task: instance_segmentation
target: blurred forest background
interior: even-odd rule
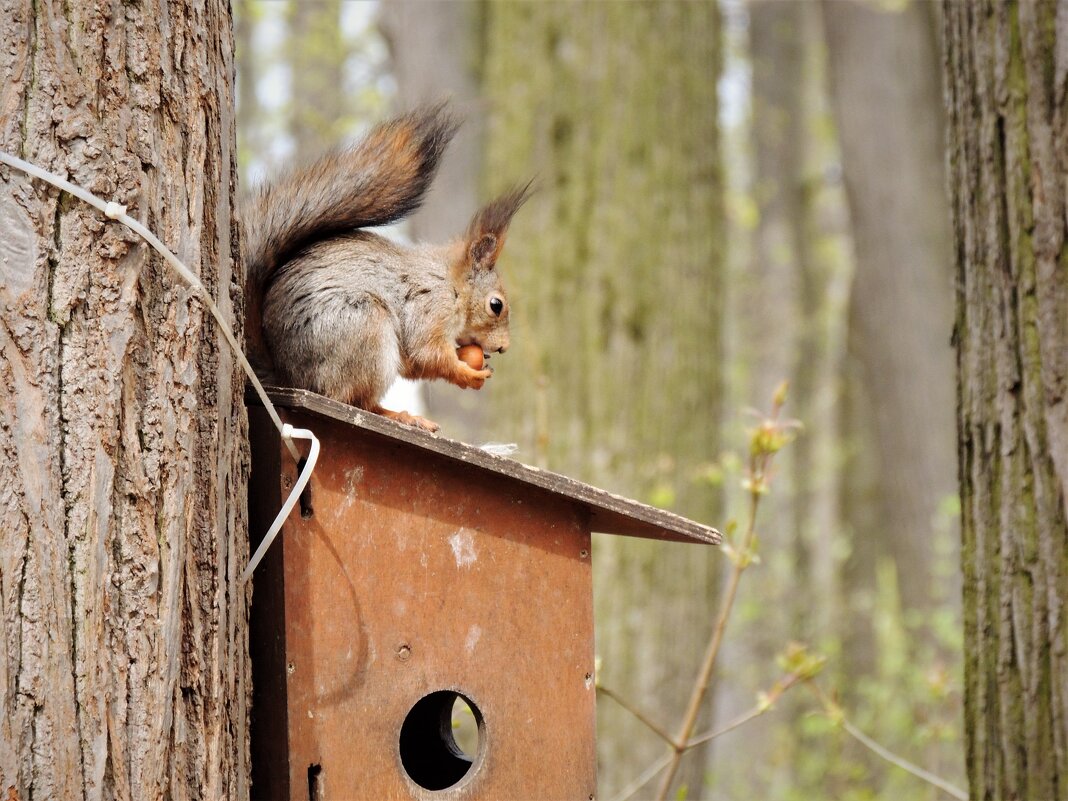
[[[624,2],[376,2],[235,0],[242,183],[246,188],[287,162],[357,137],[377,120],[421,102],[450,96],[466,120],[426,205],[400,232],[414,239],[444,239],[460,233],[481,200],[534,175],[539,191],[516,218],[501,264],[513,306],[513,346],[482,393],[465,393],[440,383],[422,388],[424,409],[457,439],[518,443],[517,457],[721,527],[745,515],[742,482],[751,407],[765,409],[783,379],[791,385],[785,414],[803,423],[801,436],[781,455],[758,525],[760,562],[745,577],[700,729],[714,728],[750,708],[784,673],[779,656],[794,642],[828,658],[819,681],[857,728],[906,758],[964,787],[958,501],[956,491],[950,240],[946,195],[939,7],[903,0]],[[673,732],[685,706],[710,632],[728,561],[720,551],[602,537],[594,544],[600,682]],[[781,698],[772,712],[686,755],[677,795],[705,799],[934,799],[941,792],[862,749],[810,694],[799,688]],[[666,750],[661,740],[609,697],[598,699],[600,797],[613,799]],[[653,783],[633,797],[652,797]]]

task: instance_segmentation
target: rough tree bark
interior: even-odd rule
[[[955,337],[957,348],[959,474],[962,509],[962,560],[964,576],[966,761],[972,799],[1051,799],[1068,794],[1068,532],[1065,500],[1068,495],[1068,191],[1068,58],[1068,19],[1062,2],[951,2],[945,6],[945,69],[957,295]]]
[[[487,170],[492,190],[536,174],[541,190],[516,217],[500,267],[511,291],[513,349],[493,361],[492,398],[495,438],[521,443],[520,455],[630,495],[668,505],[700,520],[714,520],[719,512],[718,492],[698,478],[700,466],[718,457],[722,396],[723,216],[716,85],[721,66],[720,19],[716,3],[487,3],[484,30]],[[674,729],[681,718],[711,625],[721,555],[713,550],[613,538],[595,544],[595,590],[603,681]],[[664,743],[607,700],[599,706],[600,793],[608,797],[663,753]],[[704,753],[691,753],[682,781],[697,795],[705,777]]]
[[[245,422],[242,379],[213,321],[187,288],[141,242],[88,206],[11,170],[0,170],[0,629],[0,792],[18,798],[214,799],[247,797],[247,736],[246,591],[235,582],[247,555]],[[121,203],[166,241],[216,295],[219,305],[236,320],[237,286],[231,22],[225,0],[147,0],[137,3],[0,0],[0,146]]]

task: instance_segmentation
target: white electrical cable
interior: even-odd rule
[[[288,424],[284,424],[283,436],[290,438],[309,439],[311,443],[305,468],[299,476],[291,492],[275,520],[258,547],[241,578],[242,582],[247,581],[264,556],[307,483],[319,455],[320,443],[311,431],[304,429],[296,429]]]
[[[126,214],[126,207],[116,202],[106,202],[84,189],[29,162],[0,150],[0,162],[47,182],[97,208],[108,218],[122,223],[147,241],[199,295],[215,319],[275,425],[294,460],[299,463],[301,457],[292,437],[311,440],[310,454],[294,488],[242,577],[242,582],[247,580],[280,527],[308,481],[318,456],[319,442],[312,432],[305,429],[294,429],[288,424],[283,424],[274,406],[247,359],[229,325],[203,284],[160,240],[139,222]]]
[[[212,298],[198,278],[153,234],[139,222],[128,216],[124,205],[114,202],[105,202],[91,193],[35,165],[0,151],[0,161],[47,182],[77,197],[101,211],[110,219],[119,221],[138,234],[156,250],[188,284],[196,290],[218,323],[223,334],[233,349],[242,367],[248,376],[270,417],[280,432],[283,425],[273,405],[240,347],[232,331]],[[287,440],[287,444],[294,459],[299,461],[300,455],[295,446]]]

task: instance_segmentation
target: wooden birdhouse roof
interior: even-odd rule
[[[590,529],[595,532],[640,537],[667,541],[718,544],[722,538],[717,530],[670,512],[617,495],[562,475],[524,464],[514,459],[495,455],[480,448],[396,423],[381,416],[346,405],[305,390],[272,388],[267,392],[273,402],[282,407],[307,411],[314,415],[338,421],[378,437],[386,438],[401,447],[428,452],[463,465],[469,465],[518,483],[572,501],[586,509],[590,517]]]

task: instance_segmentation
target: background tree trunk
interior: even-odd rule
[[[0,537],[0,788],[18,798],[240,799],[248,796],[246,591],[235,583],[247,557],[244,383],[213,321],[184,285],[140,241],[84,204],[11,170],[2,170],[0,185]],[[0,1],[0,146],[122,203],[167,242],[216,295],[220,306],[237,321],[236,231],[231,22],[226,1],[147,0],[137,4]]]
[[[486,385],[492,403],[495,438],[521,443],[520,457],[709,522],[719,515],[719,491],[701,478],[701,467],[719,456],[722,387],[720,362],[724,275],[722,189],[716,90],[721,61],[719,12],[716,3],[486,3],[484,84],[488,107],[486,155],[492,191],[536,175],[542,190],[515,219],[500,267],[512,294],[513,350],[492,362],[498,374]],[[713,618],[721,554],[712,550],[607,537],[595,544],[595,590],[603,681],[674,729],[682,715]],[[663,754],[664,743],[607,700],[599,706],[600,793],[609,796]],[[682,780],[696,797],[705,778],[705,754],[693,753]]]
[[[1068,35],[1063,9],[1053,2],[975,2],[945,5],[945,68],[957,288],[956,322],[959,456],[964,580],[966,760],[972,799],[1062,799],[1068,791],[1068,530],[1065,503],[1068,493],[1068,248],[1065,219],[1068,172],[1068,109],[1065,99]]]
[[[837,174],[838,146],[829,132],[822,23],[816,3],[750,0],[741,11],[748,12],[745,43],[751,65],[751,116],[729,140],[736,163],[752,151],[752,172],[736,190],[753,197],[756,227],[751,231],[730,215],[728,239],[736,253],[752,238],[752,252],[732,259],[729,312],[733,346],[729,358],[733,380],[730,409],[768,408],[775,387],[786,378],[790,381],[786,415],[804,422],[804,430],[778,461],[770,495],[761,504],[759,528],[762,562],[758,572],[740,588],[739,608],[752,610],[744,626],[733,627],[724,647],[724,675],[717,692],[717,725],[726,723],[751,708],[754,696],[778,678],[776,658],[792,640],[823,649],[834,632],[831,619],[838,600],[835,577],[839,566],[831,538],[838,537],[834,416],[836,408],[835,373],[839,366],[841,294],[851,267],[845,246],[845,202],[840,183],[827,178]],[[813,737],[803,725],[812,708],[809,698],[799,695],[783,698],[776,715],[762,718],[715,744],[714,789],[726,797],[749,794],[770,798],[821,793],[827,777],[800,769],[812,752],[827,753],[826,739]],[[776,757],[755,774],[747,757],[773,741]],[[729,441],[743,441],[739,424]]]
[[[461,234],[480,205],[482,188],[484,108],[481,98],[482,41],[479,35],[483,16],[481,4],[473,2],[429,2],[425,0],[393,0],[380,6],[380,27],[389,43],[397,89],[396,112],[408,111],[418,105],[449,100],[451,110],[464,120],[448,150],[424,203],[405,224],[411,240],[418,242],[446,242]],[[427,416],[441,424],[449,436],[468,441],[483,441],[487,412],[486,397],[494,392],[492,384],[479,392],[466,391],[441,381],[423,383],[419,387],[425,400]]]
[[[801,310],[798,301],[804,229],[804,167],[807,133],[803,111],[805,75],[804,19],[812,14],[808,4],[757,0],[748,3],[747,47],[752,70],[750,118],[739,138],[741,147],[751,150],[752,174],[735,178],[739,191],[751,198],[755,213],[752,228],[739,225],[728,233],[728,241],[735,245],[729,279],[728,360],[733,381],[730,409],[768,409],[776,386],[792,377]],[[761,616],[760,624],[733,627],[723,646],[722,677],[716,688],[716,729],[751,708],[755,694],[774,682],[775,656],[788,641],[806,638],[783,611],[807,595],[798,562],[780,559],[792,550],[794,510],[792,485],[798,474],[789,465],[776,471],[772,493],[763,500],[760,515],[761,572],[774,571],[777,580],[742,584],[739,605],[750,603],[752,609],[777,608],[779,613]],[[762,747],[782,720],[760,719],[715,744],[713,788],[725,796],[769,793],[782,776],[770,766],[754,775],[746,757]],[[741,440],[751,420],[727,416],[731,443]],[[790,392],[790,416],[797,414],[797,394]],[[783,459],[794,456],[795,442]]]
[[[347,54],[341,23],[341,0],[289,0],[287,7],[287,20],[289,27],[285,50],[290,73],[291,88],[288,119],[288,130],[299,158],[307,159],[338,144],[344,131],[348,106],[344,89],[344,66]]]
[[[255,30],[261,16],[260,0],[232,0],[234,26],[236,81],[236,120],[240,184],[247,187],[250,183],[253,159],[262,159],[266,146],[264,110],[257,91],[257,83],[263,69],[264,56],[255,47]]]
[[[934,582],[934,526],[940,504],[953,493],[952,380],[950,344],[951,294],[948,227],[944,189],[943,119],[938,71],[939,55],[934,4],[914,2],[892,9],[852,0],[823,4],[832,91],[856,255],[856,267],[848,320],[844,416],[847,459],[844,471],[843,514],[852,549],[845,576],[848,619],[855,621],[844,644],[848,672],[871,676],[875,669],[873,614],[877,561],[890,559],[896,570],[896,589],[902,608],[920,621],[933,607],[938,592]]]
[[[382,5],[379,12],[380,25],[390,45],[393,73],[397,86],[396,112],[401,113],[418,105],[448,100],[453,111],[463,118],[463,124],[450,146],[424,203],[410,219],[409,226],[413,240],[443,242],[462,233],[479,206],[480,194],[482,127],[480,93],[481,41],[478,36],[481,15],[479,5],[471,2],[428,2],[424,0],[396,0]]]
[[[757,212],[753,254],[745,274],[739,277],[739,314],[743,316],[738,359],[749,368],[749,381],[744,400],[752,406],[767,406],[777,384],[791,376],[799,317],[797,303],[804,243],[804,164],[806,144],[806,128],[803,113],[805,66],[803,40],[809,8],[803,3],[782,3],[771,0],[755,0],[749,3],[749,43],[752,68],[752,133],[753,163],[752,196]]]

